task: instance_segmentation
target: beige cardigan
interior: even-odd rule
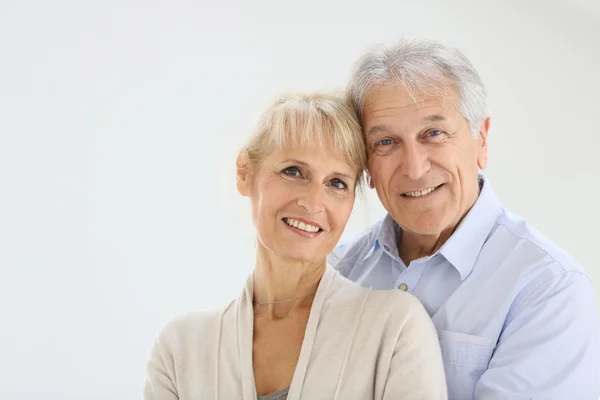
[[[365,400],[372,399],[437,400],[447,399],[445,378],[440,348],[435,329],[426,311],[415,297],[402,291],[380,291],[363,288],[341,276],[332,268],[328,266],[319,284],[309,317],[298,363],[291,384],[288,400],[308,399],[315,400]],[[222,311],[207,313],[195,313],[174,319],[161,331],[151,352],[144,389],[144,399],[149,400],[238,400],[253,400],[257,399],[252,366],[253,321],[253,280],[251,275],[241,296]]]

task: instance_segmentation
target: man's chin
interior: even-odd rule
[[[396,220],[397,222],[404,232],[409,232],[416,235],[429,236],[439,236],[443,232],[449,228],[449,224],[445,222],[447,218],[442,213],[433,213],[429,212],[424,215],[418,216],[416,219],[413,215],[412,218],[403,218]]]

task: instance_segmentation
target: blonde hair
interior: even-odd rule
[[[273,150],[291,146],[295,147],[304,148],[308,145],[332,150],[337,154],[349,165],[357,169],[357,188],[361,185],[363,173],[366,169],[367,161],[364,140],[360,124],[357,116],[348,102],[341,96],[331,93],[314,92],[316,93],[295,93],[282,95],[270,106],[262,116],[254,133],[242,151],[248,158],[250,171],[254,170]]]

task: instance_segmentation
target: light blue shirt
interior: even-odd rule
[[[398,256],[397,242],[403,232],[389,215],[351,241],[339,245],[327,259],[341,274],[365,287],[406,290],[416,296],[428,311],[438,331],[444,361],[450,400],[539,399],[578,400],[598,400],[600,396],[600,328],[592,282],[579,264],[564,251],[520,218],[510,213],[500,204],[487,181],[483,180],[482,190],[475,204],[452,235],[435,254],[412,261],[408,268]]]

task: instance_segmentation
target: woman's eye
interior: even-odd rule
[[[347,188],[347,187],[346,183],[339,179],[333,179],[331,182],[331,186],[339,190],[346,190]]]
[[[300,170],[296,167],[290,167],[286,168],[281,172],[285,175],[292,177],[300,177],[301,175],[301,174]]]
[[[383,139],[379,141],[378,144],[383,146],[387,146],[392,144],[392,140],[390,139]]]

